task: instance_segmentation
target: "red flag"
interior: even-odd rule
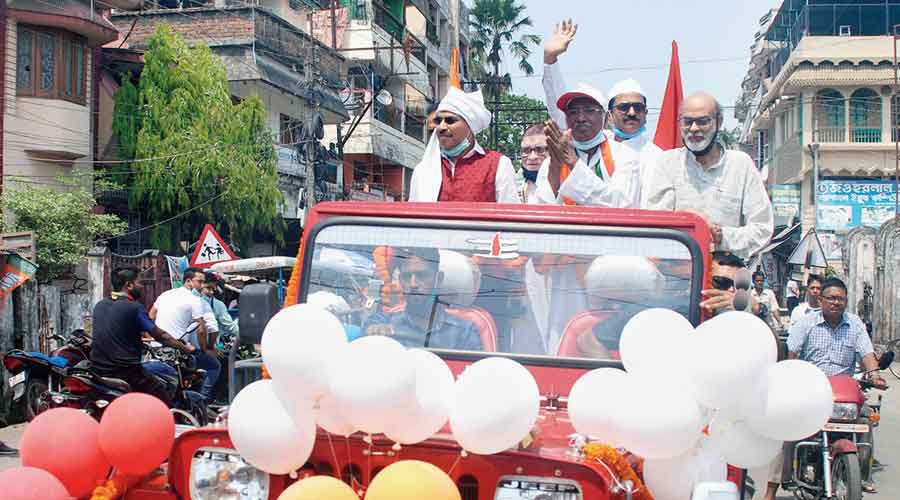
[[[673,41],[669,74],[662,106],[653,142],[662,149],[667,150],[683,146],[678,117],[678,110],[683,98],[683,88],[681,78],[677,42]]]
[[[451,54],[451,59],[449,81],[449,85],[458,89],[462,89],[459,74],[458,49],[453,47]]]

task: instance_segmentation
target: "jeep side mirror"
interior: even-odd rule
[[[889,368],[893,362],[895,357],[894,351],[885,351],[881,356],[878,364],[879,370],[884,370]]]
[[[252,284],[243,287],[239,300],[239,335],[241,344],[257,344],[261,343],[263,332],[268,322],[281,308],[276,286],[270,283]]]

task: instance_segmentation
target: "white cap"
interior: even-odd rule
[[[576,98],[587,98],[592,100],[605,109],[607,104],[607,101],[602,91],[594,87],[584,83],[579,83],[575,88],[561,95],[557,101],[556,105],[560,110],[565,111],[569,105],[570,101]]]
[[[439,270],[443,273],[443,280],[440,286],[439,293],[442,299],[454,305],[463,306],[469,306],[474,300],[480,288],[481,274],[479,270],[469,257],[454,251],[444,250],[439,250],[440,258]]]
[[[646,97],[639,82],[633,79],[625,79],[614,84],[609,92],[609,98],[612,99],[622,94],[631,93],[636,93]]]
[[[603,256],[595,258],[585,274],[584,281],[589,293],[594,290],[608,290],[626,292],[658,292],[664,281],[663,275],[658,270],[655,264],[645,257],[633,256]]]

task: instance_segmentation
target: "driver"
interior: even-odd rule
[[[665,278],[654,263],[645,257],[631,256],[600,256],[593,261],[585,274],[584,281],[589,303],[592,310],[613,312],[612,317],[599,322],[590,330],[583,333],[578,337],[577,344],[582,354],[587,357],[603,359],[617,359],[619,342],[624,327],[633,316],[656,303],[664,286]]]
[[[438,293],[443,280],[443,274],[439,269],[440,256],[437,250],[432,248],[395,248],[391,259],[394,269],[399,271],[399,280],[406,304],[402,311],[392,312],[379,312],[369,317],[363,328],[365,335],[384,335],[392,337],[406,347],[419,347],[478,351],[482,351],[482,342],[476,326],[470,322],[452,316],[446,312],[447,305],[439,300]]]

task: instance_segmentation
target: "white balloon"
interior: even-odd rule
[[[347,437],[354,433],[356,430],[340,412],[338,407],[334,399],[331,395],[326,395],[319,400],[316,407],[312,410],[317,424],[329,433],[344,437]]]
[[[261,344],[263,360],[272,377],[283,388],[282,393],[291,392],[291,398],[301,398],[316,401],[327,393],[329,386],[328,379],[329,365],[340,357],[347,344],[345,332],[341,323],[333,314],[317,306],[306,304],[298,304],[284,309],[275,315],[265,327]]]
[[[514,446],[527,436],[537,419],[540,401],[540,393],[534,377],[523,365],[506,358],[493,357],[480,360],[466,368],[455,384],[450,416],[450,423],[454,437],[465,451],[483,455],[499,453]]]
[[[816,365],[800,360],[786,360],[776,364],[769,369],[765,376],[768,382],[768,389],[765,404],[760,406],[755,414],[747,415],[747,421],[753,431],[774,440],[787,441],[798,441],[814,434],[829,420],[833,406],[833,391],[827,376]]]
[[[763,376],[768,368],[775,364],[777,357],[777,345],[771,330],[762,320],[750,313],[731,311],[717,316],[701,324],[690,338],[687,351],[691,355],[687,363],[698,401],[706,407],[727,410],[738,411],[745,393],[740,388],[748,387]]]
[[[291,416],[282,405],[280,400],[276,395],[271,380],[261,380],[252,383],[240,391],[229,408],[228,423],[229,435],[237,451],[254,467],[272,474],[287,474],[300,468],[310,458],[316,437],[315,424],[311,411],[303,419],[298,415]]]
[[[769,464],[782,448],[782,443],[757,434],[743,421],[735,422],[716,417],[710,425],[710,435],[708,439],[708,445],[717,450],[723,455],[728,463],[734,466],[748,469]]]
[[[631,377],[622,370],[611,368],[599,368],[586,373],[576,381],[570,392],[567,405],[569,417],[575,430],[604,443],[617,446],[621,444],[621,431],[616,427],[615,423],[628,417],[631,411],[626,405],[633,390]]]
[[[416,376],[415,404],[406,410],[406,418],[389,421],[384,432],[389,439],[402,444],[414,444],[430,438],[444,426],[448,418],[454,385],[454,377],[446,362],[434,353],[420,349],[411,349],[406,354],[413,359]]]
[[[681,456],[667,459],[649,459],[644,462],[644,480],[649,491],[656,500],[685,500],[691,498],[694,486],[701,482],[718,482],[725,481],[727,477],[727,466],[724,459],[714,450],[704,447],[698,447]]]
[[[682,315],[672,310],[660,308],[654,308],[641,311],[629,320],[623,329],[619,345],[619,352],[625,368],[631,374],[646,376],[653,376],[675,370],[682,371],[685,356],[681,354],[687,347],[689,335],[695,330],[690,322]]]
[[[668,374],[666,379],[649,379],[635,377],[631,383],[631,389],[624,404],[628,411],[613,424],[620,434],[621,445],[636,454],[646,458],[671,458],[684,454],[695,446],[700,436],[703,424],[701,409],[688,389],[689,383],[672,374]]]
[[[330,378],[331,395],[342,417],[354,428],[370,434],[383,433],[394,420],[403,419],[415,402],[416,380],[415,368],[412,357],[408,356],[405,348],[395,340],[384,336],[365,336],[349,344],[340,363],[331,367]]]

